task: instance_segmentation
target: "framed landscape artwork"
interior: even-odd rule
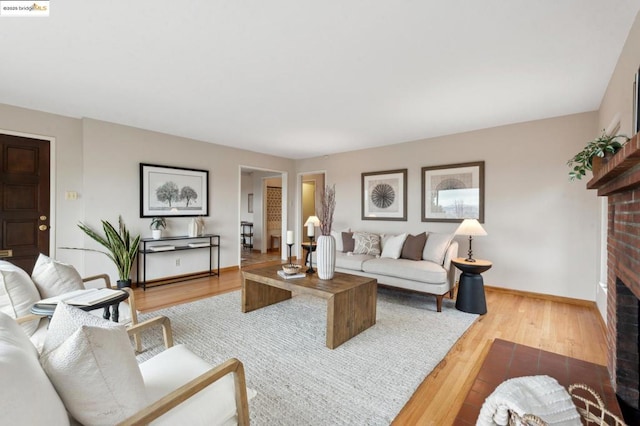
[[[378,172],[362,173],[362,203],[361,208],[362,216],[362,220],[384,220],[407,221],[407,169],[398,169],[400,170],[382,171]]]
[[[176,167],[140,163],[140,217],[149,217],[162,216],[167,217],[208,216],[208,171]]]
[[[484,223],[484,162],[476,162],[427,167],[422,167],[422,222],[461,222],[464,218],[476,219],[480,222]]]

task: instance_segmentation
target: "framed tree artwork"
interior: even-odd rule
[[[428,167],[422,167],[422,222],[460,222],[464,219],[475,219],[484,224],[484,161]]]
[[[407,169],[393,170],[376,172],[362,173],[362,201],[361,206],[362,220],[382,220],[407,221]]]
[[[173,217],[208,216],[209,195],[208,190],[208,170],[201,170],[140,163],[140,217]]]

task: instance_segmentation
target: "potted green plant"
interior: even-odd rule
[[[131,283],[130,272],[137,254],[140,240],[140,235],[132,237],[126,227],[120,215],[117,229],[106,220],[101,220],[105,237],[84,223],[78,225],[87,235],[107,249],[107,251],[88,249],[80,249],[90,251],[99,252],[104,254],[113,261],[117,268],[119,279],[117,283],[119,288],[126,287],[131,287]]]
[[[152,231],[152,235],[153,239],[160,239],[162,236],[162,230],[166,228],[166,219],[163,217],[153,217],[150,224],[150,228]]]
[[[611,156],[620,149],[629,139],[626,135],[609,135],[603,130],[602,135],[590,142],[577,154],[574,157],[567,161],[567,165],[571,168],[569,175],[570,180],[580,179],[585,176],[587,170],[593,170],[605,156]],[[618,139],[623,139],[622,143]]]

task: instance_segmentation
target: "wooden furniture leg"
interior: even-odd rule
[[[286,300],[291,299],[291,291],[286,290],[264,284],[243,278],[242,293],[242,312],[245,313]]]
[[[331,349],[334,349],[351,338],[372,326],[376,323],[377,283],[374,281],[335,295],[328,300],[327,315],[326,346]]]

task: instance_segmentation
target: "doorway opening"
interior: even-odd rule
[[[306,264],[306,255],[308,251],[309,238],[307,235],[307,229],[304,224],[310,216],[317,216],[318,210],[320,203],[320,197],[325,186],[325,171],[313,171],[304,173],[298,174],[299,200],[297,226],[298,243],[293,251],[298,259],[302,259]],[[306,243],[307,248],[303,250]]]
[[[284,255],[283,243],[286,232],[286,188],[287,172],[240,166],[239,221],[239,250],[238,263],[241,268],[262,263],[282,260]]]

